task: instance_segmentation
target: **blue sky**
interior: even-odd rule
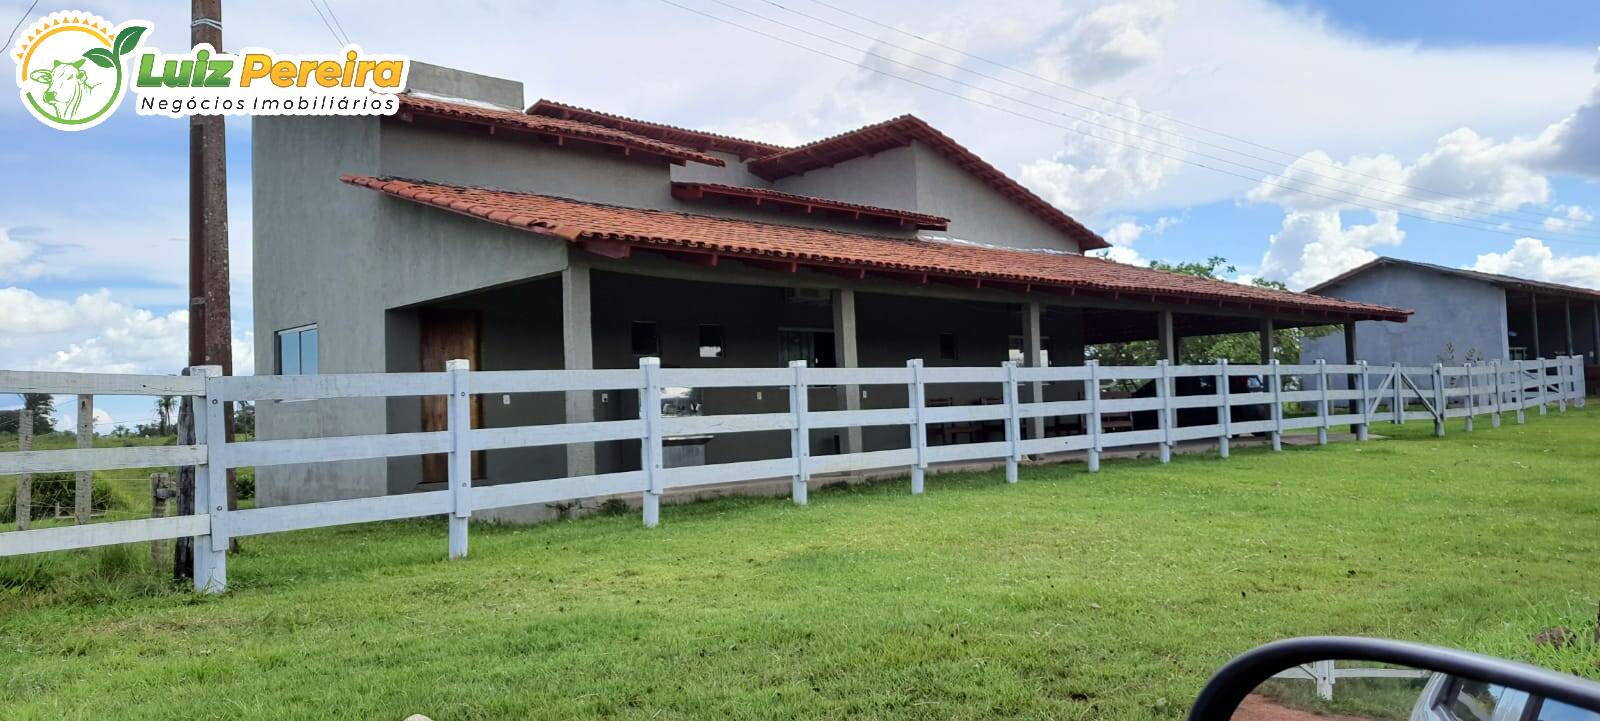
[[[856,36],[756,0],[677,0],[683,4],[824,49],[851,62],[833,61],[653,0],[459,4],[334,0],[341,26],[363,47],[524,81],[529,100],[545,97],[613,112],[780,143],[799,143],[909,112],[926,119],[1118,244],[1112,257],[1129,262],[1228,257],[1243,278],[1269,277],[1301,288],[1379,254],[1600,287],[1600,121],[1595,118],[1600,2],[1315,2],[1295,0],[935,0],[850,2],[853,18],[814,0],[783,4],[861,33]],[[13,102],[0,105],[0,367],[174,373],[184,360],[188,131],[184,121],[136,116],[128,105],[99,127],[74,135],[44,128]],[[229,165],[237,367],[253,366],[249,121],[229,120]],[[341,46],[308,3],[231,3],[226,18],[228,45],[331,53]],[[187,44],[187,4],[108,1],[38,8],[37,12],[83,8],[115,21],[139,16],[156,24],[145,44],[172,51]],[[854,61],[930,82],[969,98],[1046,116],[1032,122],[863,70]],[[1025,71],[1015,75],[863,20],[874,20]],[[149,419],[147,399],[102,404],[113,423]],[[1326,187],[1343,203],[1282,190],[1280,185]],[[766,22],[775,18],[851,45],[847,49]],[[8,29],[28,3],[2,0],[0,30]],[[1000,73],[1029,93],[971,73]],[[918,48],[946,65],[903,51]]]

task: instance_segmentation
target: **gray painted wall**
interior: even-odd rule
[[[917,182],[915,150],[910,145],[863,157],[854,158],[830,167],[820,168],[807,173],[778,179],[772,186],[786,192],[909,211],[932,212],[919,207],[916,186]]]
[[[421,62],[413,61],[408,74],[407,89],[441,96],[481,101],[520,111],[524,109],[524,90],[521,82],[489,76]]]
[[[1486,361],[1509,359],[1505,292],[1492,284],[1407,266],[1385,265],[1352,278],[1321,293],[1333,297],[1410,309],[1416,312],[1407,323],[1358,322],[1356,329],[1357,358],[1378,366],[1398,362],[1408,365],[1455,364],[1467,361],[1469,353]],[[1337,332],[1307,342],[1302,354],[1306,363],[1321,358],[1331,363],[1345,362],[1343,332]]]

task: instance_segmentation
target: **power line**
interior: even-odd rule
[[[35,0],[19,19],[10,33],[4,47],[8,52],[12,42],[21,26],[32,13],[38,4],[39,0]]]
[[[723,0],[709,0],[718,4],[776,25],[809,35],[844,48],[895,64],[928,76],[1026,106],[1129,137],[1138,137],[1129,131],[1007,95],[909,64],[867,49],[860,48],[733,5]],[[1388,206],[1392,210],[1402,209],[1451,218],[1468,223],[1480,223],[1486,226],[1497,225],[1473,215],[1466,215],[1450,212],[1449,207],[1436,201],[1413,199],[1421,203],[1432,203],[1435,207],[1403,203],[1386,197],[1378,197],[1343,188],[1295,178],[1297,183]],[[1152,143],[1254,172],[1274,175],[1287,182],[1286,173],[1273,168],[1262,168],[1230,158],[1189,149],[1179,144],[1152,138],[1142,138]],[[1510,222],[1497,224],[1522,234],[1551,235],[1566,235],[1600,242],[1600,236],[1516,225]],[[1098,113],[1097,109],[1063,100],[991,76],[976,74]],[[1194,141],[1267,163],[1274,161],[1202,141]],[[1145,152],[1184,162],[1184,158],[1161,154],[1141,146],[1129,146]],[[1341,183],[1346,180],[1312,172],[1311,174]],[[1093,138],[1116,142],[1086,133],[1079,128],[1067,128]],[[1292,191],[1300,189],[1277,183],[1270,183]],[[1163,132],[1182,138],[1181,134],[1157,128]],[[1359,201],[1344,200],[1344,202],[1364,207]],[[1137,124],[1149,125],[1138,121],[1131,121]]]
[[[322,4],[327,11],[328,15],[332,20],[340,35],[344,37],[344,44],[348,45],[352,44],[348,34],[342,26],[340,21],[332,7],[330,0],[321,0]]]
[[[1289,191],[1374,211],[1388,210],[1413,219],[1513,237],[1525,236],[1527,232],[1513,232],[1490,225],[1484,226],[1467,225],[1429,217],[1438,213],[1393,203],[1394,208],[1376,208],[1349,200],[1250,176],[1179,156],[1166,155],[1138,145],[1094,135],[1081,129],[1065,125],[988,102],[971,98],[950,90],[886,71],[863,63],[826,52],[773,34],[686,6],[672,0],[659,0],[665,4],[841,62],[960,100],[1101,141],[1119,145],[1234,177],[1253,183],[1275,186]],[[973,85],[937,76],[951,82],[1015,102],[1026,103]],[[1239,163],[1220,159],[1224,162],[1249,168]],[[1560,239],[1574,243],[1585,243],[1574,239]],[[1048,111],[1060,115],[1064,114],[1044,108]],[[887,58],[890,62],[906,65]]]
[[[314,0],[307,0],[330,33],[338,44],[342,45],[346,44],[339,36],[321,9]]]
[[[1503,209],[1502,213],[1514,213],[1540,220],[1552,219],[1562,221],[1567,220],[1558,216],[1523,210],[1519,206],[1493,202],[1399,182],[1336,164],[1305,157],[1299,154],[1274,148],[1245,138],[1214,130],[1170,116],[1162,116],[1172,123],[1307,163],[1328,167],[1339,171],[1438,196]],[[1102,95],[986,58],[882,22],[821,0],[808,0],[842,14],[998,68],[1050,84],[1109,103],[1144,112],[1138,105]],[[773,0],[762,0],[772,6],[866,37],[872,37],[785,6]],[[875,39],[873,40],[913,53],[917,52]],[[927,56],[923,56],[948,65],[945,61]]]

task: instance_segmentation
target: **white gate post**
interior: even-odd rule
[[[1444,386],[1444,376],[1442,363],[1435,363],[1433,368],[1434,404],[1435,417],[1434,432],[1435,437],[1443,437],[1445,433],[1444,421],[1447,402],[1446,392]]]
[[[1356,426],[1357,441],[1366,441],[1369,437],[1369,426],[1367,421],[1369,417],[1367,413],[1368,403],[1366,394],[1369,387],[1368,364],[1365,360],[1357,361],[1360,393],[1360,399],[1354,409],[1361,415],[1362,421]],[[1357,385],[1352,382],[1352,386]]]
[[[1100,470],[1102,418],[1100,410],[1101,395],[1097,359],[1089,359],[1084,362],[1089,374],[1087,381],[1086,396],[1089,404],[1088,425],[1087,431],[1090,436],[1090,444],[1086,453],[1087,469],[1092,472]]]
[[[1516,421],[1519,425],[1525,423],[1526,419],[1525,407],[1527,398],[1526,393],[1527,375],[1525,369],[1525,360],[1513,361],[1514,367],[1513,373],[1516,380],[1513,390],[1515,394]]]
[[[925,388],[922,375],[923,359],[909,359],[906,363],[912,378],[908,386],[908,405],[912,412],[911,445],[915,452],[915,462],[911,470],[911,490],[913,494],[921,494],[924,489],[927,464],[927,425],[925,419]]]
[[[1218,415],[1218,423],[1220,431],[1218,450],[1220,457],[1225,459],[1230,456],[1231,417],[1230,384],[1228,369],[1228,360],[1224,358],[1217,361],[1218,368],[1217,375]]]
[[[1502,379],[1503,369],[1500,360],[1490,361],[1493,379],[1493,401],[1491,417],[1491,428],[1499,428],[1501,424],[1501,416],[1503,409],[1503,390]]]
[[[194,485],[194,513],[209,515],[211,529],[207,535],[194,537],[192,546],[194,587],[197,592],[219,594],[226,590],[227,580],[226,564],[229,541],[226,525],[226,456],[223,408],[213,387],[212,379],[221,375],[222,370],[219,365],[191,367],[189,375],[202,378],[205,395],[191,400],[194,439],[206,447],[207,463],[196,466]]]
[[[1328,376],[1325,359],[1318,359],[1316,362],[1320,388],[1318,444],[1323,445],[1328,444],[1329,422],[1329,399]]]
[[[1477,407],[1474,395],[1476,391],[1476,385],[1474,381],[1474,364],[1468,360],[1464,365],[1467,391],[1464,406],[1466,411],[1465,422],[1465,431],[1471,433],[1474,429],[1474,416]]]
[[[1020,449],[1020,423],[1017,374],[1016,362],[1007,360],[1002,364],[1005,369],[1006,378],[1003,390],[1003,400],[1007,408],[1007,416],[1005,424],[1005,431],[1008,444],[1008,453],[1006,461],[1006,483],[1018,483],[1019,465],[1022,455]],[[1033,401],[1038,402],[1041,398],[1035,397]]]
[[[1271,436],[1272,451],[1282,451],[1282,442],[1283,421],[1281,399],[1281,384],[1280,361],[1275,358],[1270,360],[1272,405],[1271,416],[1274,426]]]
[[[448,483],[452,506],[449,516],[448,538],[448,558],[453,559],[465,558],[468,553],[468,529],[471,515],[470,492],[472,480],[472,467],[471,430],[470,361],[466,359],[447,360],[445,366],[450,378],[451,393],[447,405],[447,417],[452,449],[448,455]]]
[[[1560,356],[1555,359],[1557,394],[1557,404],[1560,412],[1565,413],[1567,409],[1569,379],[1568,374],[1568,364],[1565,356]]]
[[[1157,395],[1160,405],[1158,412],[1158,426],[1162,432],[1162,438],[1159,444],[1159,461],[1164,464],[1171,462],[1172,448],[1172,392],[1170,374],[1170,362],[1166,359],[1158,359],[1156,365],[1158,374],[1155,380]]]
[[[791,434],[791,451],[796,463],[796,472],[792,479],[791,496],[794,503],[802,506],[808,504],[809,458],[809,449],[810,441],[808,419],[808,387],[806,377],[806,360],[796,360],[789,363],[793,373],[790,388],[790,406],[794,419],[794,428]]]
[[[641,441],[641,469],[646,477],[646,489],[642,497],[642,514],[644,527],[653,528],[659,524],[661,496],[663,492],[662,471],[664,467],[662,444],[661,398],[662,390],[659,374],[659,357],[644,357],[640,359],[641,382],[639,415],[643,426]]]
[[[1584,370],[1583,356],[1575,355],[1570,358],[1573,365],[1575,401],[1578,407],[1585,407],[1587,395],[1587,380]],[[1596,338],[1596,342],[1600,344],[1600,338]]]

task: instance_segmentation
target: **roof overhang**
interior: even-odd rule
[[[601,255],[620,259],[642,252],[682,257],[704,266],[715,267],[725,258],[772,271],[797,272],[803,268],[855,278],[880,277],[916,284],[943,283],[969,288],[1183,306],[1198,314],[1215,307],[1332,323],[1366,320],[1404,322],[1412,311],[1388,307],[1256,287],[1136,267],[1075,254],[1035,252],[852,233],[657,210],[602,205],[555,197],[392,178],[343,176],[344,182],[415,202],[521,230],[558,237]]]

